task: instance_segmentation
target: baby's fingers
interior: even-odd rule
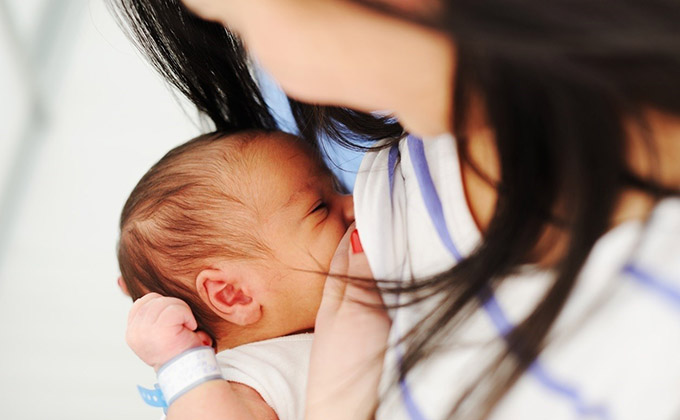
[[[193,331],[197,328],[197,322],[189,306],[183,301],[179,299],[170,298],[161,309],[154,324],[160,327],[166,327],[181,326]]]
[[[163,297],[157,293],[149,293],[136,300],[133,304],[128,315],[128,325],[140,318],[143,318],[144,314],[149,308],[149,302],[155,299]]]

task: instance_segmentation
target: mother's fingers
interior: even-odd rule
[[[251,20],[257,19],[260,15],[259,11],[264,10],[271,9],[277,6],[282,0],[226,0],[182,0],[182,2],[192,13],[205,20],[218,22],[232,30],[242,27],[241,22]]]
[[[383,302],[380,294],[375,286],[372,272],[369,265],[367,257],[361,248],[358,232],[355,230],[352,235],[352,246],[347,255],[348,260],[347,269],[347,273],[350,278],[345,290],[344,301],[351,302],[372,306],[382,306]]]
[[[223,12],[224,2],[217,0],[182,0],[182,3],[192,12],[203,19],[210,20],[219,20],[222,16]]]
[[[329,272],[323,291],[323,299],[321,305],[322,309],[333,311],[337,310],[344,297],[347,284],[347,279],[349,264],[349,258],[351,235],[355,230],[355,226],[353,223],[347,231],[341,240],[337,248],[330,265]]]
[[[358,233],[353,224],[341,240],[331,264],[330,273],[326,281],[322,304],[323,310],[336,312],[342,304],[350,305],[354,304],[374,306],[382,306],[383,302],[373,280],[373,276],[367,259],[361,247]]]

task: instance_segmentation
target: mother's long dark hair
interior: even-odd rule
[[[485,418],[546,345],[549,331],[567,301],[578,274],[597,239],[609,229],[614,207],[623,188],[638,188],[656,197],[679,193],[655,181],[654,173],[643,179],[627,167],[627,131],[623,125],[628,122],[647,136],[651,148],[651,134],[643,115],[647,107],[680,116],[680,8],[676,0],[552,0],[548,1],[504,0],[494,1],[448,0],[441,21],[432,23],[455,38],[459,62],[454,102],[456,130],[464,153],[466,113],[473,95],[481,97],[497,145],[501,169],[497,206],[482,243],[475,253],[447,273],[419,282],[417,287],[431,291],[446,290],[446,300],[418,327],[420,334],[414,334],[402,367],[407,372],[459,324],[470,307],[478,307],[495,287],[524,262],[548,225],[557,225],[569,233],[568,248],[554,268],[554,281],[533,311],[506,336],[506,351],[480,380],[487,386],[477,384],[466,391],[468,399],[480,393],[484,404],[467,418]],[[463,407],[460,399],[453,412]]]
[[[195,105],[213,124],[217,131],[225,133],[253,129],[276,129],[276,123],[265,102],[253,76],[253,68],[240,40],[219,24],[204,21],[191,14],[182,4],[180,0],[109,0],[114,12],[137,46],[161,75]],[[338,107],[316,106],[289,99],[290,106],[302,137],[317,147],[319,134],[327,134],[347,146],[361,148],[360,142],[397,137],[403,133],[401,126],[393,120]]]
[[[656,182],[653,176],[644,179],[630,172],[626,164],[627,133],[623,121],[636,122],[640,131],[649,135],[642,108],[649,107],[680,116],[680,3],[675,0],[495,0],[443,0],[444,11],[436,22],[423,22],[447,32],[456,42],[459,56],[454,99],[456,133],[465,159],[465,123],[472,96],[481,98],[495,136],[501,168],[497,207],[482,242],[476,251],[451,270],[408,286],[385,285],[389,289],[417,296],[437,296],[441,304],[407,337],[408,349],[402,363],[402,376],[433,351],[506,277],[527,260],[545,228],[555,223],[570,234],[567,249],[554,268],[556,275],[545,296],[529,316],[506,336],[506,350],[479,381],[486,386],[473,386],[453,408],[452,417],[462,415],[461,404],[469,398],[483,402],[471,416],[484,418],[545,347],[550,329],[566,302],[581,268],[596,240],[609,228],[614,206],[622,189],[633,187],[657,197],[678,192]],[[274,128],[274,122],[252,77],[240,42],[218,25],[195,19],[175,1],[115,0],[119,11],[140,46],[159,71],[213,121],[218,129]],[[387,120],[339,108],[313,106],[290,100],[294,114],[303,134],[312,142],[323,130],[350,143],[356,138],[378,139],[399,136],[402,128]],[[553,214],[559,206],[560,217]]]

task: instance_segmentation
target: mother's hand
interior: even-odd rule
[[[377,403],[378,387],[389,330],[391,323],[384,309],[380,294],[374,287],[374,282],[354,279],[373,279],[366,257],[361,249],[357,230],[352,226],[341,241],[335,254],[325,286],[321,305],[317,316],[314,342],[312,350],[307,396],[306,420],[319,419],[365,419],[370,417]]]
[[[257,18],[269,11],[276,13],[284,12],[292,6],[311,4],[314,0],[181,0],[184,5],[192,12],[202,19],[218,22],[235,30],[239,31],[243,29],[241,22],[249,22],[256,25],[258,24]]]

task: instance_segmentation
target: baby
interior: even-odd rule
[[[312,336],[304,333],[313,329],[330,263],[339,242],[353,221],[353,197],[337,193],[333,176],[313,149],[295,137],[284,133],[252,131],[223,136],[213,134],[201,136],[172,150],[148,171],[133,190],[123,209],[118,256],[124,290],[137,302],[131,311],[130,320],[151,319],[157,324],[165,319],[175,329],[137,328],[128,341],[133,349],[144,361],[158,369],[183,351],[201,344],[215,347],[222,376],[229,381],[236,396],[252,405],[251,412],[262,411],[261,418],[302,419],[304,415],[304,397]]]

